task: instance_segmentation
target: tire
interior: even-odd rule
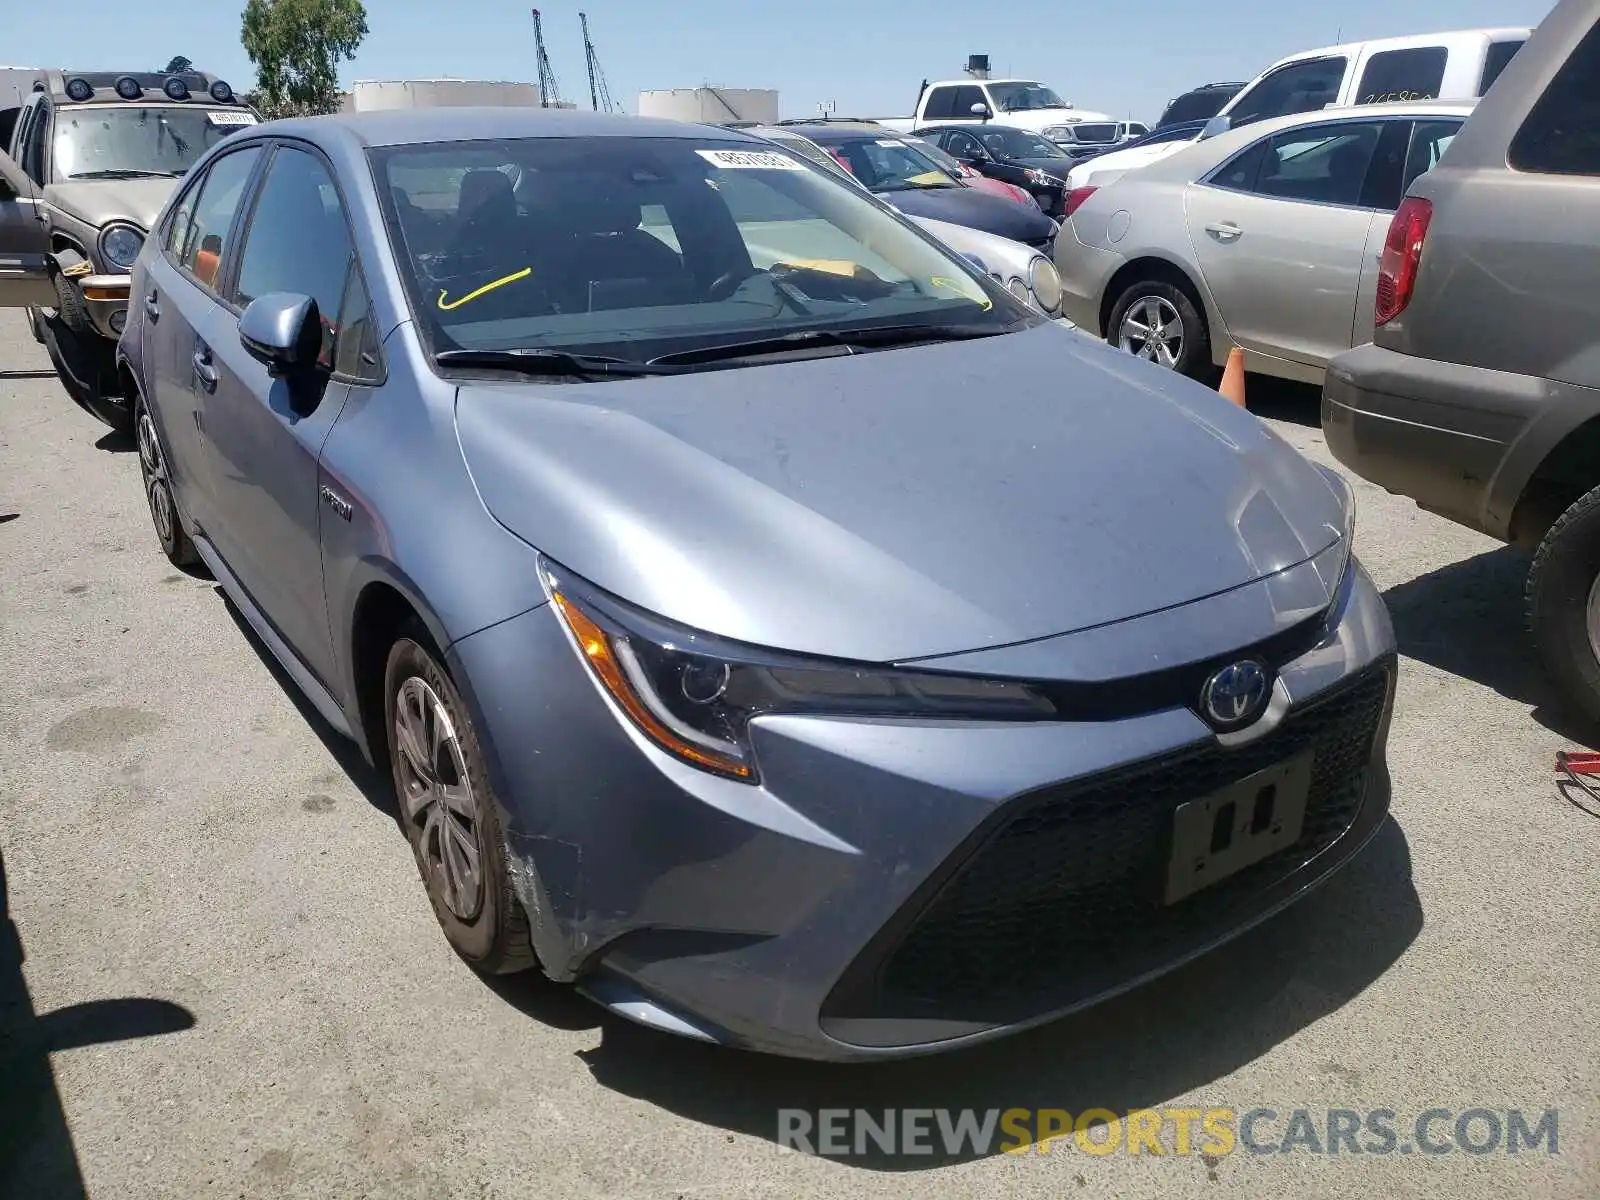
[[[42,318],[45,345],[62,384],[75,403],[117,432],[127,436],[133,432],[134,420],[131,405],[119,395],[116,381],[114,344],[95,330],[77,287],[58,273],[52,277],[58,300],[54,316]]]
[[[1214,371],[1207,325],[1203,315],[1186,291],[1160,280],[1149,279],[1136,282],[1124,291],[1113,307],[1105,334],[1107,343],[1196,379],[1204,379]],[[1175,347],[1172,339],[1125,337],[1124,321],[1130,319],[1148,328],[1148,315],[1152,308],[1163,315],[1165,328],[1172,329],[1174,320],[1180,326]]]
[[[390,649],[385,676],[385,726],[400,817],[440,926],[454,951],[478,972],[489,975],[511,974],[537,965],[527,917],[511,886],[497,799],[490,784],[472,719],[424,631],[409,627]],[[469,856],[441,854],[452,829],[458,836],[449,843],[461,849],[463,840],[476,853],[479,867],[474,885],[467,870]],[[449,811],[438,799],[443,787],[450,788],[457,800]],[[418,769],[415,746],[419,743],[428,762]],[[403,736],[398,723],[403,713],[409,737]]]
[[[192,567],[201,560],[184,527],[183,519],[177,507],[165,456],[152,416],[142,398],[136,395],[133,404],[136,438],[142,479],[153,524],[162,549],[173,565],[182,568]]]
[[[1544,667],[1564,696],[1591,722],[1600,727],[1600,488],[1593,489],[1566,510],[1546,534],[1536,552],[1527,580],[1526,605],[1529,628]]]

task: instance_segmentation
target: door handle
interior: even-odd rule
[[[1223,222],[1219,223],[1210,223],[1205,226],[1206,231],[1223,240],[1232,240],[1238,238],[1243,232],[1241,227],[1230,222]]]
[[[144,309],[148,319],[152,322],[158,321],[160,317],[159,292],[152,290],[144,301]]]
[[[218,380],[218,374],[212,363],[212,354],[209,348],[203,347],[195,352],[192,362],[195,375],[199,381],[202,388],[209,393],[215,391]]]

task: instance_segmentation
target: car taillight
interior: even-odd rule
[[[1065,215],[1069,217],[1091,196],[1099,189],[1095,186],[1086,186],[1073,189],[1068,192],[1065,203]]]
[[[1380,261],[1375,316],[1375,325],[1381,326],[1391,322],[1403,312],[1411,300],[1424,243],[1434,208],[1429,200],[1417,197],[1407,197],[1402,202],[1391,222]]]

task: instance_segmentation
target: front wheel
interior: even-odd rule
[[[1567,509],[1541,541],[1531,567],[1526,588],[1527,612],[1530,629],[1544,666],[1567,699],[1594,724],[1600,727],[1600,488],[1595,488]]]
[[[134,419],[131,405],[119,394],[115,366],[115,344],[97,331],[88,315],[80,292],[74,283],[57,274],[53,279],[58,301],[56,314],[41,318],[43,341],[62,385],[76,404],[117,432],[125,435],[133,431]]]
[[[1186,292],[1170,284],[1157,280],[1143,280],[1124,290],[1113,308],[1107,328],[1107,341],[1129,353],[1199,380],[1213,370],[1210,353],[1209,335],[1204,318]]]
[[[152,416],[142,398],[137,398],[134,404],[136,433],[141,475],[153,524],[163,551],[175,567],[186,568],[199,563],[199,555],[185,530],[175,502],[175,494],[167,464]]]
[[[449,675],[427,646],[426,634],[416,628],[396,641],[389,655],[385,680],[386,717],[392,773],[401,819],[439,923],[449,943],[470,966],[485,974],[509,974],[536,965],[527,917],[511,886],[502,827],[473,723]]]

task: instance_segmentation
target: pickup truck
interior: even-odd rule
[[[1050,88],[1034,80],[969,78],[960,80],[923,81],[913,117],[879,119],[878,124],[904,132],[913,132],[927,125],[989,121],[1035,132],[1065,146],[1105,148],[1120,140],[1117,120],[1105,114],[1077,109]]]

